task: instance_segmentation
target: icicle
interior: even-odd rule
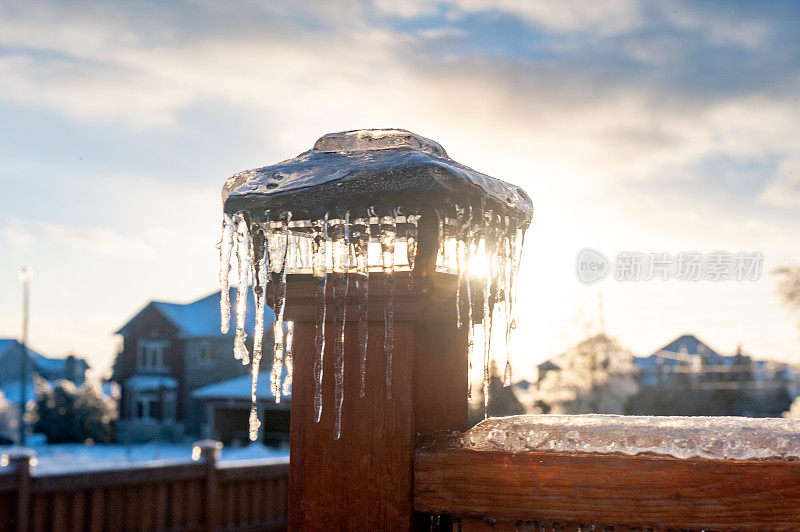
[[[414,268],[416,255],[417,241],[417,224],[419,216],[415,214],[406,215],[405,228],[405,233],[407,260],[409,271],[409,278],[408,291],[414,291],[415,281]]]
[[[383,272],[385,276],[386,292],[385,296],[384,319],[385,330],[384,341],[386,360],[386,390],[388,399],[392,398],[392,364],[394,345],[394,306],[396,279],[394,273],[395,269],[394,262],[394,253],[396,233],[396,213],[390,216],[382,216],[380,223],[380,236]]]
[[[474,350],[474,312],[473,307],[474,303],[472,293],[472,279],[469,267],[474,261],[477,250],[477,246],[475,242],[475,233],[477,232],[472,223],[472,208],[470,205],[470,223],[467,230],[466,251],[466,262],[467,276],[466,283],[467,317],[468,349],[468,362],[469,366],[468,371],[469,378],[468,389],[468,401],[472,401],[472,374]]]
[[[472,216],[471,212],[472,206],[466,208],[458,208],[457,223],[458,238],[456,243],[457,277],[456,296],[457,326],[460,330],[464,326],[462,314],[465,302],[462,296],[462,287],[465,281],[469,284],[469,278],[467,274],[467,257]],[[466,303],[471,305],[471,301]]]
[[[283,372],[284,344],[284,331],[283,322],[285,306],[286,284],[286,278],[288,265],[286,259],[289,249],[289,237],[288,224],[291,220],[291,211],[286,216],[286,220],[281,222],[280,232],[279,236],[283,238],[284,243],[282,247],[283,253],[280,272],[273,272],[275,309],[275,318],[273,326],[274,348],[274,353],[272,369],[270,375],[270,389],[276,403],[280,403],[281,395],[281,379]]]
[[[288,396],[291,394],[291,390],[293,378],[293,345],[294,325],[294,321],[287,321],[286,324],[285,360],[285,364],[287,373],[283,383],[283,387],[282,392],[284,396]]]
[[[258,431],[261,425],[261,423],[258,417],[257,402],[254,400],[252,400],[249,418],[249,437],[250,441],[256,441],[258,436]],[[253,381],[252,387],[254,391],[255,389],[255,381]],[[255,391],[252,392],[254,396]]]
[[[511,274],[510,270],[511,262],[511,250],[512,246],[509,229],[511,224],[510,218],[505,215],[503,228],[500,238],[500,249],[498,252],[498,259],[500,278],[500,283],[503,293],[503,304],[505,324],[505,346],[506,360],[503,381],[503,386],[507,387],[511,385],[512,375],[512,369],[510,360],[511,348]]]
[[[504,387],[509,387],[512,383],[512,368],[511,363],[507,359],[504,373],[503,384]]]
[[[251,369],[251,407],[249,423],[249,437],[251,441],[256,441],[260,424],[257,413],[257,401],[256,394],[260,363],[262,356],[264,329],[264,317],[266,304],[267,262],[267,255],[264,243],[265,234],[263,228],[257,226],[253,232],[253,254],[255,259],[253,265],[252,277],[255,280],[253,290],[256,308],[255,313],[254,340]]]
[[[413,271],[415,262],[417,246],[418,224],[419,215],[409,215],[407,218],[407,255],[409,270]]]
[[[370,219],[359,218],[354,221],[352,238],[356,259],[356,272],[359,276],[363,276],[363,288],[359,305],[358,336],[359,342],[360,364],[360,397],[364,398],[366,387],[366,366],[368,335],[368,303],[370,274],[369,270],[368,251],[370,236]]]
[[[322,393],[323,367],[325,340],[326,304],[327,274],[326,251],[328,236],[328,216],[327,212],[320,227],[319,220],[313,224],[313,240],[312,244],[313,260],[313,275],[317,286],[316,303],[316,324],[315,345],[316,355],[314,367],[314,420],[318,423],[321,419],[323,397]]]
[[[243,365],[249,364],[249,355],[245,343],[246,339],[245,326],[247,303],[247,292],[252,260],[252,248],[248,226],[242,215],[234,215],[237,227],[237,236],[236,254],[238,265],[239,284],[237,293],[236,318],[236,329],[234,341],[234,359],[241,360]]]
[[[343,243],[348,251],[346,262],[339,265],[344,271],[334,274],[334,301],[336,306],[335,329],[336,335],[334,348],[335,408],[334,439],[339,439],[341,435],[341,421],[344,387],[344,346],[346,321],[347,299],[349,287],[349,250],[350,246],[349,227],[349,211],[345,216],[343,224]]]
[[[220,265],[219,278],[221,293],[220,309],[221,319],[221,334],[227,334],[229,330],[231,317],[230,310],[230,303],[229,280],[231,266],[230,262],[234,243],[234,235],[236,231],[236,225],[230,215],[223,213],[222,234],[220,242],[218,246],[220,250]]]
[[[483,238],[481,242],[483,245],[483,256],[487,262],[489,271],[485,277],[483,285],[483,344],[484,380],[483,384],[484,404],[484,417],[488,418],[489,393],[491,378],[490,370],[492,315],[493,312],[492,295],[491,291],[493,278],[492,271],[492,243],[491,236],[493,220],[493,214],[490,210],[484,213],[484,225]]]

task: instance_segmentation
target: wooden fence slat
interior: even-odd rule
[[[164,530],[167,524],[168,498],[167,485],[160,483],[156,486],[155,503],[155,515],[154,526],[156,530]]]
[[[102,489],[95,489],[91,491],[90,506],[89,528],[90,532],[100,532],[103,528],[104,523],[103,519],[104,513],[104,494]]]
[[[138,501],[140,490],[140,486],[130,486],[121,490],[123,494],[121,505],[123,510],[120,514],[124,528],[127,532],[135,532],[137,531],[140,508],[137,506],[141,503]]]
[[[139,520],[140,526],[140,530],[150,530],[154,527],[155,511],[155,487],[151,485],[152,486],[143,486],[139,488],[140,510],[142,514]]]
[[[187,482],[186,499],[186,523],[188,528],[195,528],[200,526],[203,515],[201,506],[201,503],[204,499],[204,493],[202,483],[195,481]]]
[[[249,496],[249,486],[253,483],[247,482],[240,482],[235,486],[237,487],[236,491],[237,493],[236,498],[238,503],[237,522],[240,523],[252,523],[252,518],[250,512],[252,502]]]
[[[83,532],[86,516],[86,499],[84,491],[74,491],[68,505],[70,514],[70,526],[69,530],[73,532]]]
[[[187,489],[181,489],[181,485],[180,481],[169,483],[168,523],[171,529],[176,529],[184,526],[184,514],[185,500],[183,495],[186,493]]]
[[[223,495],[224,516],[223,521],[227,526],[232,526],[235,521],[236,508],[235,491],[235,484],[228,483],[222,491]]]
[[[66,494],[62,492],[56,493],[52,496],[52,520],[50,529],[55,532],[67,531],[69,529]]]
[[[35,532],[43,532],[50,529],[50,520],[52,515],[49,510],[53,507],[50,503],[51,495],[49,494],[35,494],[32,496],[33,510],[31,518],[32,524],[32,530]]]

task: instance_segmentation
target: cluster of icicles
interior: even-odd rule
[[[394,332],[395,273],[413,271],[417,247],[417,227],[420,215],[395,213],[378,216],[372,207],[365,217],[350,217],[294,220],[290,212],[278,219],[252,223],[244,213],[224,214],[220,249],[221,331],[227,334],[231,319],[229,289],[231,258],[235,256],[238,272],[234,357],[252,368],[250,439],[255,441],[260,426],[256,405],[257,380],[262,356],[263,327],[267,290],[271,290],[274,314],[274,352],[270,378],[271,392],[277,402],[291,391],[293,323],[284,321],[287,274],[312,274],[316,282],[316,318],[314,378],[314,419],[319,423],[322,412],[323,353],[325,349],[328,312],[326,301],[327,285],[330,278],[335,309],[333,324],[335,394],[335,439],[340,438],[344,385],[344,349],[347,300],[351,281],[360,292],[357,329],[360,359],[360,396],[365,397],[370,274],[385,274],[386,295],[383,302],[386,396],[391,399]],[[504,320],[505,357],[504,386],[511,383],[511,367],[508,355],[509,339],[515,325],[514,312],[516,287],[524,230],[519,228],[515,219],[480,210],[456,206],[450,216],[439,212],[439,247],[436,270],[458,276],[456,304],[458,328],[467,327],[470,361],[478,336],[482,342],[484,367],[483,380],[484,410],[488,407],[492,326],[495,307],[500,306]],[[252,357],[247,351],[245,330],[247,291],[251,286],[255,301],[255,325]],[[413,291],[413,276],[408,288]],[[285,366],[286,375],[281,384]],[[467,393],[471,397],[471,384]]]

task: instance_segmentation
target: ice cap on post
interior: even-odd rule
[[[406,130],[398,129],[365,129],[326,134],[318,139],[312,149],[280,163],[237,173],[228,179],[223,187],[222,196],[225,212],[231,214],[242,211],[255,215],[268,211],[274,221],[290,211],[294,219],[320,218],[327,213],[333,216],[374,207],[379,211],[401,207],[423,208],[429,206],[437,208],[458,204],[493,210],[516,219],[519,226],[528,227],[533,211],[531,199],[521,188],[476,171],[449,158],[444,148],[436,142]]]

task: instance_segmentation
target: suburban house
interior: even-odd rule
[[[782,379],[786,370],[785,365],[769,361],[758,361],[743,353],[740,346],[733,355],[722,355],[690,333],[679,337],[647,357],[635,358],[634,362],[641,372],[640,383],[645,386],[653,386],[677,373],[691,375],[691,381],[698,387],[708,389],[724,389],[763,388],[769,386],[776,379]]]
[[[774,361],[754,359],[740,348],[731,355],[722,354],[692,334],[685,334],[674,339],[647,356],[633,358],[639,392],[629,399],[625,411],[629,414],[652,415],[697,415],[778,417],[789,408],[792,399],[800,394],[800,377],[796,367]],[[543,404],[535,399],[536,391],[548,372],[559,370],[559,357],[538,364],[538,378],[530,382],[520,383],[514,387],[525,405],[541,408]]]
[[[634,413],[697,415],[740,415],[758,417],[779,417],[791,404],[794,372],[790,366],[773,361],[755,360],[740,348],[732,355],[722,355],[692,334],[686,334],[675,339],[648,356],[633,359],[639,371],[640,392],[635,399]]]
[[[79,385],[85,381],[85,374],[89,366],[84,359],[71,354],[63,358],[47,357],[28,347],[24,350],[28,359],[28,369],[29,373],[26,385],[26,400],[34,399],[33,379],[34,375],[51,382],[65,379]],[[8,400],[19,404],[21,387],[20,380],[23,352],[22,345],[15,339],[0,339],[0,388]]]
[[[227,444],[237,441],[247,441],[249,417],[251,406],[251,378],[249,374],[198,388],[192,392],[192,397],[200,401],[202,406],[203,420],[201,436],[212,438]],[[259,419],[262,423],[261,437],[264,442],[275,446],[288,441],[289,435],[290,407],[290,397],[282,397],[279,403],[275,403],[275,398],[270,389],[270,370],[259,374],[256,392],[256,401]],[[284,370],[281,383],[282,387],[287,376]]]
[[[112,379],[120,384],[121,392],[119,429],[122,440],[139,441],[157,438],[179,438],[186,434],[200,437],[206,422],[202,398],[192,395],[195,390],[216,383],[240,377],[249,379],[249,368],[233,357],[234,323],[227,334],[220,333],[220,291],[186,304],[151,301],[116,332],[123,337],[122,348],[115,361]],[[246,328],[248,349],[252,351],[254,323],[253,317],[254,298],[249,292],[247,304],[249,314]],[[265,315],[264,353],[270,354],[272,347],[273,314],[268,311]],[[236,288],[231,288],[230,294],[231,305],[236,306]],[[266,356],[263,363],[268,370],[270,357]]]

